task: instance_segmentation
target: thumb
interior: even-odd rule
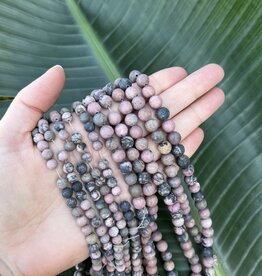
[[[19,92],[9,107],[7,111],[1,121],[1,130],[7,133],[12,136],[15,134],[20,135],[30,131],[34,128],[38,120],[42,117],[43,113],[47,111],[55,102],[58,98],[64,85],[65,79],[64,70],[60,65],[56,65],[50,69]]]

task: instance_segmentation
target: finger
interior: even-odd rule
[[[187,73],[185,69],[181,67],[171,67],[159,71],[149,76],[149,84],[155,88],[156,92],[156,94],[159,94],[172,86],[183,79],[187,76]]]
[[[195,153],[201,144],[204,138],[204,131],[200,128],[196,128],[193,132],[189,134],[186,138],[182,140],[181,144],[184,145],[185,149],[185,154],[190,157]]]
[[[161,97],[163,101],[163,106],[169,108],[170,112],[170,116],[172,117],[188,106],[219,83],[223,79],[224,73],[223,69],[219,65],[213,64],[209,64],[196,71],[174,85],[162,93],[161,92]]]
[[[62,89],[64,85],[65,78],[64,71],[62,67],[57,65],[50,69],[45,73],[20,91],[15,98],[8,109],[1,122],[4,130],[8,130],[8,133],[12,134],[23,134],[27,132],[32,130],[35,126],[37,122],[41,117],[44,111],[45,112],[52,106],[59,96]]]
[[[219,88],[215,87],[192,104],[174,117],[173,120],[175,123],[175,129],[182,135],[182,139],[186,137],[195,129],[201,124],[205,121],[223,104],[225,97],[223,91]]]

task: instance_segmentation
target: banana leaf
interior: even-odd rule
[[[261,60],[262,10],[262,0],[210,0],[138,1],[99,0],[95,1],[79,0],[47,0],[43,1],[33,0],[0,0],[0,93],[1,97],[0,108],[1,117],[10,103],[10,97],[14,97],[19,90],[54,64],[61,64],[65,69],[67,79],[63,93],[57,104],[66,106],[76,99],[81,99],[92,90],[121,75],[127,75],[130,70],[138,69],[149,74],[168,66],[183,66],[189,73],[209,62],[219,63],[225,70],[225,78],[221,85],[226,95],[225,104],[210,120],[202,125],[205,131],[205,140],[193,159],[209,205],[212,212],[214,227],[216,233],[214,248],[218,261],[215,275],[262,276],[262,214],[261,210],[262,194],[262,176],[261,172],[262,150],[262,107],[261,80],[262,64]],[[189,268],[175,239],[170,233],[171,226],[164,208],[160,207],[160,220],[161,228],[174,253],[176,265],[179,275],[188,275]],[[72,275],[68,272],[60,275]]]

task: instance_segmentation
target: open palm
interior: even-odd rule
[[[38,151],[32,143],[31,131],[43,113],[49,109],[59,96],[64,84],[65,77],[63,69],[59,66],[55,66],[21,91],[14,100],[0,123],[0,213],[0,268],[5,264],[10,267],[15,275],[53,275],[63,271],[86,258],[88,253],[84,237],[81,233],[55,184],[57,177],[56,173],[47,169]],[[214,86],[223,78],[223,70],[217,65],[211,63],[188,76],[184,69],[177,67],[168,68],[157,72],[150,76],[150,83],[163,98],[163,105],[169,108],[176,126],[176,130],[181,133],[187,156],[191,156],[197,149],[203,140],[204,135],[199,125],[212,115],[224,101],[224,95],[222,91]],[[77,131],[82,132],[81,125],[75,124]],[[117,178],[121,177],[118,171],[114,171]],[[128,197],[127,191],[122,197]],[[105,158],[110,153],[104,152]]]

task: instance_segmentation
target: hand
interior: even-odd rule
[[[86,258],[88,254],[84,237],[81,233],[55,184],[57,177],[56,172],[47,170],[44,161],[32,141],[31,132],[42,114],[49,109],[59,96],[64,84],[65,78],[63,69],[56,65],[39,78],[20,91],[10,106],[0,123],[0,210],[1,214],[0,221],[0,271],[4,262],[17,275],[53,275],[65,270]],[[150,76],[150,83],[163,98],[163,105],[168,107],[175,122],[177,131],[181,133],[187,156],[191,156],[201,144],[204,134],[199,125],[209,118],[220,106],[224,100],[224,92],[214,86],[223,78],[223,70],[217,65],[211,63],[188,76],[184,69],[177,67],[168,68],[157,72]],[[83,128],[79,123],[74,126],[81,133]],[[119,173],[115,172],[118,179],[122,177]],[[122,198],[128,197],[127,191]],[[110,156],[107,151],[104,156]]]

